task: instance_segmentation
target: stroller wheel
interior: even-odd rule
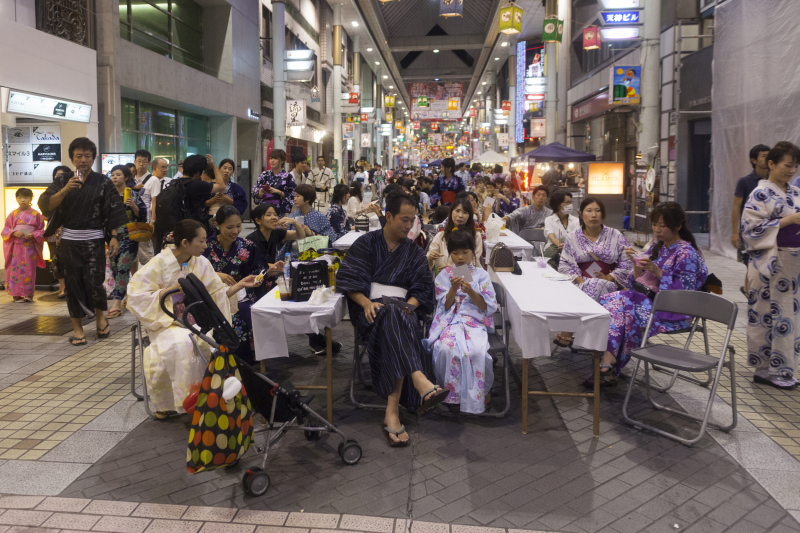
[[[340,456],[343,462],[348,465],[354,465],[358,463],[362,457],[362,450],[359,444],[354,440],[348,439],[347,441],[340,444],[338,450]]]
[[[260,467],[255,467],[250,469],[247,469],[243,477],[243,485],[246,492],[255,496],[260,496],[267,492],[270,485],[270,478]]]
[[[316,431],[304,430],[304,434],[305,438],[309,441],[316,441],[320,440],[322,436],[322,432],[320,431]]]

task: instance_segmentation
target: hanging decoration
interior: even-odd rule
[[[437,122],[432,122],[431,125],[431,130],[434,131],[438,131],[439,127],[439,123]]]
[[[512,2],[500,9],[498,31],[509,35],[512,34],[520,33],[522,29],[523,9]]]
[[[546,43],[549,42],[561,42],[563,31],[563,22],[556,17],[544,18],[543,26],[542,41]]]
[[[311,90],[311,101],[312,103],[316,102],[320,102],[319,90],[318,90],[317,86],[313,86]]]
[[[369,117],[367,113],[361,113],[360,116],[360,120],[363,124],[364,123],[368,122],[369,118]]]
[[[416,99],[416,103],[417,107],[429,107],[429,103],[428,98],[427,96],[418,96]]]
[[[395,121],[395,128],[398,129],[398,130],[403,129],[403,125],[402,121],[398,120],[399,121]]]
[[[413,129],[418,130],[421,128],[421,123],[419,122],[413,122]]]
[[[463,4],[464,0],[440,0],[440,16],[445,17],[459,17],[463,16]]]
[[[371,141],[371,137],[370,133],[362,133],[361,136],[361,147],[364,148],[370,148],[372,144]]]
[[[509,116],[511,108],[511,103],[509,100],[506,100],[502,101],[502,106],[503,116]]]
[[[393,120],[393,115],[391,111],[387,111],[384,115],[384,118],[387,123],[391,124],[391,123]]]
[[[599,49],[601,46],[601,41],[599,29],[597,26],[589,26],[583,29],[583,46],[584,50],[590,50]]]
[[[395,98],[397,98],[393,95],[385,95],[384,98],[384,103],[385,107],[395,107]]]
[[[305,100],[286,100],[286,127],[306,127],[306,104]]]
[[[448,99],[448,110],[452,110],[457,111],[459,106],[459,99],[455,98],[452,98]]]
[[[350,92],[349,95],[349,104],[359,104],[359,93],[357,92]]]

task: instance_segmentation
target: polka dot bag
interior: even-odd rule
[[[224,380],[232,375],[241,381],[241,376],[233,356],[228,353],[217,352],[208,365],[199,392],[189,437],[187,452],[187,469],[190,474],[219,468],[234,463],[249,449],[253,442],[253,411],[244,386],[234,398],[226,402],[222,396]]]

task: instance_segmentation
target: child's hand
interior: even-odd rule
[[[26,234],[28,235],[24,235],[24,239],[27,240],[31,240],[35,237],[31,234]]]
[[[461,285],[463,281],[463,277],[454,277],[450,279],[450,283],[451,281],[450,292],[455,294],[457,290]]]
[[[17,230],[12,233],[13,236],[18,237],[22,237],[23,235],[23,233],[22,232]]]
[[[460,283],[460,287],[462,291],[466,294],[471,294],[473,290],[471,285],[468,281],[467,283],[463,278],[459,278],[461,279]]]

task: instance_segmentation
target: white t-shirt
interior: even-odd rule
[[[152,203],[154,200],[163,189],[172,179],[166,177],[160,180],[156,176],[152,176],[144,185],[140,192],[144,196],[145,192],[150,200],[147,204],[148,210],[148,220],[151,220],[152,208]]]
[[[150,220],[151,200],[151,196],[149,191],[146,185],[150,185],[154,181],[158,180],[148,172],[140,178],[136,176],[134,180],[136,185],[139,185],[143,183],[146,178],[147,184],[138,191],[140,196],[145,204],[147,209],[147,215],[148,221]]]
[[[565,239],[567,235],[580,228],[580,223],[578,218],[572,215],[568,215],[568,221],[567,228],[565,229],[557,214],[554,213],[546,218],[544,224],[544,233],[546,237],[552,234],[558,239],[562,241]]]
[[[420,192],[420,200],[423,205],[428,208],[430,208],[430,199],[428,194],[424,192]]]
[[[368,174],[365,172],[359,172],[355,174],[354,179],[361,181],[365,183],[368,181]]]

